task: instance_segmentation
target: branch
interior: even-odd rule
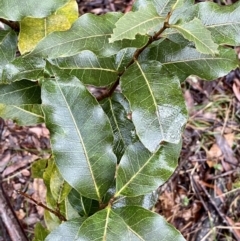
[[[155,41],[157,41],[162,33],[168,28],[170,27],[169,22],[169,20],[171,16],[171,12],[169,12],[164,23],[163,27],[156,33],[152,36],[150,36],[148,42],[141,48],[136,50],[133,56],[133,57],[122,72],[118,74],[118,78],[110,88],[110,89],[105,92],[101,95],[97,97],[98,102],[99,101],[103,100],[103,99],[111,96],[119,84],[120,78],[125,72],[138,58],[143,51],[151,44]]]
[[[11,21],[1,18],[0,17],[0,22],[1,22],[7,25],[13,29],[14,31],[19,32],[20,31],[20,27],[18,22]]]

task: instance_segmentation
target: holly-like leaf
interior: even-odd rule
[[[11,105],[1,104],[0,102],[0,116],[5,119],[10,119],[17,123],[19,125],[25,125],[23,126],[30,125],[35,125],[40,123],[44,123],[44,118],[40,104],[25,104],[21,105],[16,104]]]
[[[122,15],[121,13],[108,13],[104,15],[98,16],[91,14],[85,14],[80,17],[72,26],[69,30],[62,32],[54,32],[50,34],[40,42],[32,52],[27,56],[34,56],[38,55],[51,58],[65,57],[74,55],[84,50],[89,50],[100,56],[108,56],[112,55],[116,53],[121,49],[125,47],[140,47],[144,45],[148,40],[147,36],[140,36],[134,41],[127,40],[123,41],[119,41],[111,45],[108,41],[116,22]]]
[[[112,43],[119,40],[126,39],[135,39],[136,34],[144,35],[151,31],[151,30],[157,26],[160,29],[165,19],[164,17],[159,16],[154,5],[152,4],[148,4],[147,6],[139,9],[138,11],[134,12],[129,12],[119,19],[116,23],[116,28],[113,29],[113,33],[110,38],[108,42]],[[128,26],[127,28],[125,27]]]
[[[99,210],[99,203],[95,200],[94,200],[84,197],[81,195],[74,189],[72,189],[68,196],[68,200],[72,207],[77,211],[79,215],[87,217],[93,214]]]
[[[0,18],[2,18],[14,21],[19,21],[23,19],[24,17],[29,16],[38,18],[42,18],[52,14],[53,13],[59,8],[68,2],[70,0],[43,0],[39,1],[31,0],[20,0],[22,1],[14,0],[1,0],[0,3]]]
[[[147,194],[153,190],[157,189],[161,185],[166,182],[168,178],[172,175],[177,165],[177,161],[181,150],[181,141],[177,144],[172,144],[168,143],[161,146],[157,152],[153,153],[150,152],[139,142],[132,144],[128,147],[120,162],[119,166],[117,170],[116,179],[116,192],[115,197],[120,195],[132,197]]]
[[[115,82],[118,76],[118,73],[115,66],[113,57],[106,57],[98,58],[92,51],[85,50],[76,55],[68,57],[54,59],[54,60],[50,61],[59,68],[65,70],[65,72],[75,76],[81,80],[85,84],[97,86],[108,86]]]
[[[44,73],[44,68],[46,64],[46,62],[41,58],[33,58],[35,57],[26,58],[21,56],[21,57],[15,59],[10,63],[5,66],[3,70],[2,79],[4,83],[7,83],[24,79],[33,80],[31,81],[36,81],[41,77],[43,77]]]
[[[238,68],[238,62],[236,54],[234,50],[232,49],[221,47],[219,49],[219,55],[217,56],[206,55],[200,53],[194,48],[186,46],[184,47],[169,40],[165,40],[157,46],[147,50],[144,52],[141,58],[142,60],[146,59],[156,60],[162,63],[164,69],[173,74],[179,77],[180,81],[184,81],[188,76],[192,75],[196,75],[204,79],[210,80],[218,78],[223,76],[229,73],[233,69]]]
[[[138,206],[129,206],[127,207],[119,208],[115,209],[107,208],[103,210],[98,212],[84,221],[82,224],[76,237],[75,236],[76,241],[91,241],[93,240],[98,241],[107,240],[105,241],[119,240],[150,241],[148,240],[154,241],[165,240],[167,236],[169,240],[179,241],[183,241],[185,240],[181,234],[171,225],[167,223],[165,219],[161,216],[157,214]]]
[[[111,184],[113,180],[115,171],[116,158],[112,151],[112,146],[113,136],[109,121],[106,115],[96,100],[76,77],[64,75],[55,78],[55,80],[49,79],[42,84],[42,107],[46,117],[46,124],[51,133],[51,145],[57,166],[62,176],[67,182],[84,196],[93,199],[100,200]]]
[[[151,61],[143,63],[136,62],[128,68],[121,78],[121,85],[122,91],[129,101],[132,112],[132,120],[136,128],[137,135],[150,152],[155,152],[163,141],[174,143],[178,143],[181,137],[181,130],[187,119],[187,113],[185,103],[183,98],[179,81],[177,77],[173,77],[163,71],[161,71],[162,67],[160,63],[156,61]]]
[[[122,102],[127,101],[121,93],[116,93],[111,97],[106,99],[102,105],[103,108],[110,120],[114,135],[114,146],[113,150],[117,157],[118,161],[120,160],[127,147],[131,142],[132,144],[132,133],[135,129],[133,123],[128,119],[127,115],[128,115],[124,108],[122,104]]]
[[[20,23],[20,28],[19,41],[18,46],[21,53],[22,54],[29,52],[34,48],[41,39],[45,37],[52,32],[57,31],[64,31],[70,28],[72,24],[78,17],[78,8],[76,0],[69,0],[67,4],[60,8],[53,14],[44,18],[37,18],[27,17],[23,19]],[[31,36],[31,38],[28,37]]]
[[[53,197],[57,203],[60,203],[65,200],[65,199],[68,195],[72,188],[71,187],[62,177],[58,170],[55,165],[55,167],[52,171],[50,182],[50,187],[51,193]]]
[[[59,227],[54,230],[46,237],[45,241],[71,241],[76,240],[76,238],[79,228],[84,220],[86,218],[78,218],[65,222],[59,226]]]
[[[36,83],[25,80],[21,80],[23,81],[16,82],[8,85],[0,85],[0,103],[11,105],[32,104],[41,104],[41,91],[40,86]]]
[[[198,4],[199,10],[198,17],[211,33],[213,39],[216,43],[224,45],[229,45],[236,46],[240,45],[240,3],[239,1],[234,4],[228,6],[224,6],[214,3],[210,2],[206,2]]]
[[[4,66],[14,59],[17,47],[17,34],[12,31],[0,31],[0,82],[1,84],[2,77],[2,73]]]
[[[172,28],[176,28],[179,33],[183,35],[183,37],[190,41],[193,41],[195,45],[197,50],[201,53],[214,55],[218,54],[218,46],[217,44],[213,42],[210,31],[206,29],[206,28],[199,19],[195,18],[192,21],[185,23],[177,25],[178,24],[172,25],[171,26]]]

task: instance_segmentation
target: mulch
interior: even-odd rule
[[[156,206],[156,211],[162,215],[180,231],[188,241],[213,240],[240,240],[240,130],[239,126],[240,118],[240,71],[238,69],[219,79],[207,82],[195,77],[189,77],[182,87],[189,112],[189,120],[183,135],[183,145],[178,167],[167,183],[159,188],[159,201]],[[11,227],[16,227],[17,231],[23,236],[22,240],[33,240],[35,224],[40,222],[44,225],[43,216],[43,209],[19,194],[19,189],[38,201],[44,202],[46,192],[42,180],[31,176],[31,165],[40,159],[48,158],[50,154],[49,132],[43,124],[35,126],[18,126],[10,120],[4,120],[0,118],[0,173],[1,177],[0,194],[0,241],[13,241],[16,234],[7,232],[6,222]],[[80,15],[89,12],[96,14],[101,14],[112,11],[126,12],[130,10],[132,1],[108,0],[88,0],[82,1],[78,0]],[[3,219],[4,214],[8,216],[8,220]]]

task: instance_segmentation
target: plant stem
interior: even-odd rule
[[[156,33],[152,36],[150,36],[148,42],[141,48],[137,49],[133,55],[133,57],[130,61],[126,66],[123,71],[118,74],[118,78],[117,79],[113,84],[108,91],[105,92],[101,95],[97,97],[98,102],[99,101],[103,100],[103,99],[111,96],[119,84],[121,76],[124,74],[127,69],[128,68],[137,60],[142,52],[151,44],[155,41],[159,40],[160,35],[168,28],[170,27],[169,22],[169,20],[171,16],[171,12],[169,12],[164,23],[163,27]]]
[[[17,22],[11,21],[1,18],[0,17],[0,22],[1,22],[7,25],[13,29],[14,31],[19,32],[20,30],[19,23]]]

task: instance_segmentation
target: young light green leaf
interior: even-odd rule
[[[14,59],[17,47],[17,34],[12,31],[0,31],[0,84],[2,80],[2,73],[4,66]]]
[[[28,56],[40,56],[52,58],[65,57],[74,55],[84,50],[89,50],[100,56],[108,56],[112,55],[116,53],[121,49],[125,47],[140,47],[144,45],[148,39],[147,36],[140,36],[134,41],[119,41],[111,45],[108,41],[116,22],[122,15],[121,13],[108,13],[104,15],[98,16],[91,14],[85,14],[80,17],[72,26],[69,30],[62,32],[55,32],[50,34],[40,42],[32,52]]]
[[[100,241],[104,240],[109,241],[115,240],[122,241],[128,240],[137,241],[154,241],[165,240],[167,236],[169,240],[179,241],[183,241],[185,240],[181,234],[172,225],[168,224],[164,218],[157,214],[138,206],[126,206],[128,207],[118,208],[113,210],[109,208],[107,208],[98,212],[84,221],[80,228],[75,241],[93,241],[91,240]]]
[[[97,86],[108,86],[115,82],[118,76],[118,73],[114,61],[113,57],[106,57],[98,58],[92,51],[85,50],[76,55],[68,57],[54,59],[49,61],[61,69],[65,70],[65,72],[75,76],[81,80],[85,84]]]
[[[30,125],[35,125],[44,122],[44,118],[40,104],[23,104],[17,105],[19,104],[13,105],[9,105],[1,104],[0,102],[0,116],[5,119],[10,119],[17,123],[19,125],[25,125],[23,126]]]
[[[206,28],[199,19],[195,18],[192,21],[185,23],[177,25],[178,24],[172,25],[171,26],[172,28],[176,28],[176,29],[179,33],[183,35],[183,37],[190,41],[193,41],[195,45],[197,50],[201,53],[214,55],[218,54],[218,46],[217,44],[213,42],[210,31],[206,29]]]
[[[198,17],[206,27],[211,33],[214,41],[219,44],[226,45],[239,46],[240,44],[240,13],[239,15],[240,9],[240,3],[239,1],[234,4],[227,6],[223,6],[216,3],[206,2],[198,4],[199,10]]]
[[[119,162],[128,145],[132,143],[132,132],[135,129],[133,123],[128,119],[127,115],[128,115],[123,106],[121,102],[127,101],[121,93],[115,93],[113,96],[103,101],[102,106],[110,121],[113,130],[114,136],[114,146],[113,150],[117,157],[118,161]]]
[[[177,144],[163,144],[157,152],[153,153],[149,152],[142,144],[140,141],[128,147],[120,162],[119,166],[117,170],[116,179],[116,192],[115,197],[120,195],[132,197],[146,194],[156,189],[161,185],[166,182],[168,178],[172,175],[177,165],[177,161],[181,150],[181,141]]]
[[[18,46],[21,53],[22,54],[29,52],[36,46],[39,41],[52,32],[57,31],[64,31],[70,28],[72,24],[78,17],[78,8],[76,0],[68,0],[67,4],[60,8],[53,14],[44,18],[39,18],[27,17],[23,19],[20,23],[20,27],[19,40]],[[31,38],[28,37],[31,36]]]
[[[238,62],[236,54],[234,50],[232,49],[220,47],[218,56],[205,55],[200,53],[194,48],[187,46],[184,47],[169,40],[165,40],[157,46],[147,50],[141,55],[141,60],[149,59],[150,60],[156,60],[160,62],[165,70],[179,77],[180,81],[184,81],[188,76],[192,75],[196,75],[204,79],[210,80],[218,78],[223,76],[229,73],[233,69],[238,68]]]
[[[129,12],[119,19],[116,23],[116,28],[113,29],[113,33],[110,38],[108,42],[112,43],[119,40],[128,39],[135,39],[136,34],[144,35],[146,34],[158,25],[160,30],[161,26],[159,25],[163,25],[164,19],[163,17],[159,16],[153,4],[148,4],[147,6],[139,9],[138,11],[134,12]],[[127,28],[125,27],[128,26]]]
[[[180,85],[178,78],[174,77],[163,71],[161,71],[162,67],[160,63],[156,61],[151,61],[142,63],[136,62],[128,68],[121,78],[120,82],[123,94],[126,96],[129,101],[132,112],[132,120],[136,128],[137,135],[150,152],[155,152],[159,147],[161,142],[165,141],[172,143],[178,143],[181,137],[181,131],[183,126],[187,120],[187,112]]]
[[[38,58],[34,57],[26,58],[21,56],[21,57],[15,59],[4,67],[2,77],[3,82],[7,83],[24,79],[32,80],[33,81],[37,81],[39,77],[43,77],[44,73],[44,68],[46,64],[46,63],[42,58]]]
[[[70,220],[62,224],[54,230],[46,237],[45,241],[75,241],[79,228],[83,222],[85,218],[75,218],[77,219]]]
[[[1,0],[0,3],[0,18],[2,18],[14,21],[19,21],[23,19],[24,17],[29,16],[38,18],[42,18],[52,14],[53,13],[59,8],[68,2],[70,0],[43,0],[36,2],[38,1],[32,0],[20,0],[22,1],[14,0]]]
[[[52,171],[50,182],[50,187],[51,193],[56,202],[56,203],[60,203],[65,200],[65,199],[68,195],[72,188],[71,187],[63,178],[59,172],[56,166],[55,167]]]
[[[31,241],[44,241],[47,236],[49,233],[49,231],[44,227],[43,227],[41,223],[36,223],[34,230],[34,239]]]
[[[100,201],[102,197],[113,181],[115,170],[116,158],[112,150],[112,146],[113,136],[109,121],[106,115],[94,97],[90,94],[82,83],[75,77],[67,75],[62,75],[54,80],[50,79],[44,82],[42,86],[42,106],[46,119],[46,124],[51,133],[51,142],[53,153],[55,157],[56,164],[62,176],[67,182],[84,196],[93,199]]]

